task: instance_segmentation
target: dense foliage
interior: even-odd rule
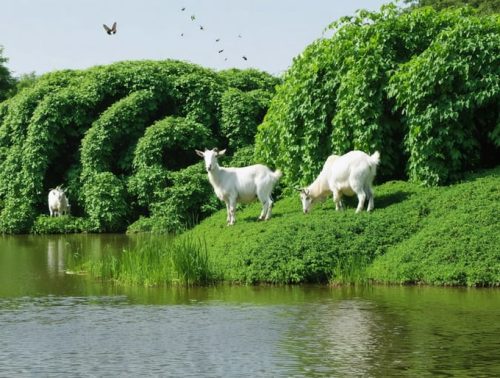
[[[29,82],[16,95],[0,104],[0,233],[15,233],[31,231],[42,232],[44,227],[53,232],[58,222],[42,219],[35,224],[36,217],[46,212],[48,189],[60,184],[67,187],[73,216],[83,217],[84,221],[72,221],[75,228],[82,228],[86,231],[121,231],[138,218],[162,213],[161,204],[167,202],[172,194],[172,185],[183,182],[175,192],[191,206],[169,207],[170,226],[175,227],[193,216],[204,217],[216,208],[207,205],[213,193],[189,189],[199,184],[200,175],[181,172],[199,161],[193,148],[239,146],[241,140],[248,141],[248,125],[255,127],[263,118],[266,105],[279,79],[255,70],[231,70],[218,73],[195,65],[176,61],[143,62],[123,62],[81,71],[62,71],[46,74]],[[248,93],[260,106],[259,111],[245,112],[236,101],[223,101],[228,91],[239,91],[243,97]],[[231,114],[230,133],[225,126],[223,114]],[[61,227],[61,232],[66,232],[68,228]]]
[[[500,47],[498,40],[500,33],[500,18],[496,15],[479,17],[470,9],[462,9],[437,11],[428,7],[405,12],[393,5],[387,5],[378,14],[360,10],[355,17],[345,17],[329,26],[328,32],[335,31],[332,37],[319,39],[298,56],[279,87],[256,137],[256,158],[285,171],[284,182],[289,185],[310,183],[329,154],[358,149],[368,152],[381,151],[382,161],[378,178],[405,177],[431,185],[448,183],[467,169],[494,165],[499,162]]]
[[[436,9],[439,10],[446,8],[453,7],[469,6],[473,7],[477,9],[478,13],[485,14],[500,13],[500,0],[406,0],[405,3],[410,3],[412,8],[416,7],[431,6]]]

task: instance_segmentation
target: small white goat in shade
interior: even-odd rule
[[[282,174],[279,170],[272,172],[268,167],[261,164],[238,168],[219,166],[217,158],[224,155],[226,150],[218,151],[217,149],[201,151],[195,150],[199,156],[204,158],[209,180],[218,198],[226,203],[227,213],[227,224],[232,226],[235,222],[235,212],[237,203],[247,203],[252,202],[255,198],[259,199],[263,207],[258,220],[268,220],[271,216],[273,202],[271,198],[271,194],[274,186],[278,181]]]
[[[300,195],[304,213],[309,212],[313,203],[333,193],[333,198],[337,210],[343,209],[342,195],[352,196],[356,194],[358,198],[358,205],[355,213],[361,212],[364,207],[365,200],[368,199],[368,204],[367,211],[371,211],[374,207],[374,201],[372,185],[380,159],[380,155],[378,151],[371,156],[361,151],[353,151],[341,156],[333,155],[328,158],[320,174],[313,183],[306,188],[300,190]]]
[[[54,189],[50,189],[48,196],[48,204],[50,216],[60,216],[69,213],[70,206],[68,202],[67,198],[65,194],[65,190],[58,186]]]

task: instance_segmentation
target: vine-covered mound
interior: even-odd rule
[[[201,217],[215,210],[216,201],[210,201],[211,189],[206,179],[201,183],[202,168],[193,150],[216,146],[241,146],[254,134],[264,115],[278,79],[257,70],[230,70],[217,72],[179,61],[142,61],[138,62],[123,62],[81,71],[62,71],[42,75],[35,84],[0,104],[0,232],[7,233],[52,230],[61,222],[36,217],[46,212],[48,189],[61,184],[67,188],[73,214],[83,218],[66,222],[64,230],[79,231],[121,231],[142,215],[140,224],[150,229],[155,222],[144,221],[149,216],[160,219],[165,231],[174,229],[194,216]],[[161,203],[166,201],[166,188],[170,189],[170,195],[182,196],[192,206],[164,208]],[[180,180],[193,190],[181,193],[172,192],[175,183]],[[239,105],[242,98],[248,106],[244,109]]]
[[[427,188],[403,181],[391,181],[375,188],[375,210],[371,213],[363,212],[355,215],[356,201],[351,201],[344,212],[336,212],[331,200],[317,206],[307,215],[302,214],[300,200],[297,194],[278,201],[273,209],[273,218],[266,222],[256,222],[261,206],[256,204],[237,211],[237,223],[227,228],[225,210],[216,213],[191,230],[180,236],[205,243],[212,266],[227,281],[250,283],[293,283],[316,282],[346,283],[371,281],[397,284],[404,283],[480,286],[500,286],[500,238],[498,216],[500,212],[500,167],[470,177],[462,183],[434,188]]]
[[[382,160],[378,175],[379,179],[408,177],[429,185],[444,184],[456,179],[468,168],[493,167],[500,161],[500,43],[500,18],[498,14],[480,17],[470,9],[436,11],[429,7],[406,12],[388,4],[378,13],[361,11],[354,17],[345,17],[329,26],[334,36],[317,40],[295,59],[279,87],[263,123],[259,128],[256,140],[256,153],[259,159],[284,170],[284,183],[291,185],[310,183],[329,154],[358,149],[368,152],[380,151]]]

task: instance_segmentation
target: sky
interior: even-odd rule
[[[162,59],[177,59],[216,69],[237,68],[257,68],[278,76],[288,69],[294,57],[301,53],[306,46],[321,36],[325,27],[342,16],[351,15],[358,9],[377,10],[390,0],[150,0],[0,0],[0,44],[3,48],[3,57],[8,58],[7,67],[15,76],[33,72],[39,74],[62,69],[82,69],[124,60]],[[110,26],[117,21],[117,34],[107,35],[102,24]]]

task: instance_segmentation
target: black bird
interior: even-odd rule
[[[110,29],[106,24],[103,24],[103,26],[108,35],[111,35],[116,33],[117,29],[117,24],[115,21]]]
[[[239,33],[238,38],[242,38],[241,33],[240,35]]]
[[[200,25],[200,30],[204,30],[204,27]]]
[[[220,38],[218,38],[214,41],[219,42],[220,40]]]
[[[223,60],[227,61],[229,59],[227,57]]]
[[[182,6],[181,11],[185,11],[185,9],[187,8],[183,7]]]
[[[242,58],[246,61],[247,61],[247,57],[246,56],[242,56]]]
[[[223,52],[225,50],[222,49],[218,51],[219,54]]]
[[[180,36],[183,37],[184,35],[184,33],[181,33]]]

